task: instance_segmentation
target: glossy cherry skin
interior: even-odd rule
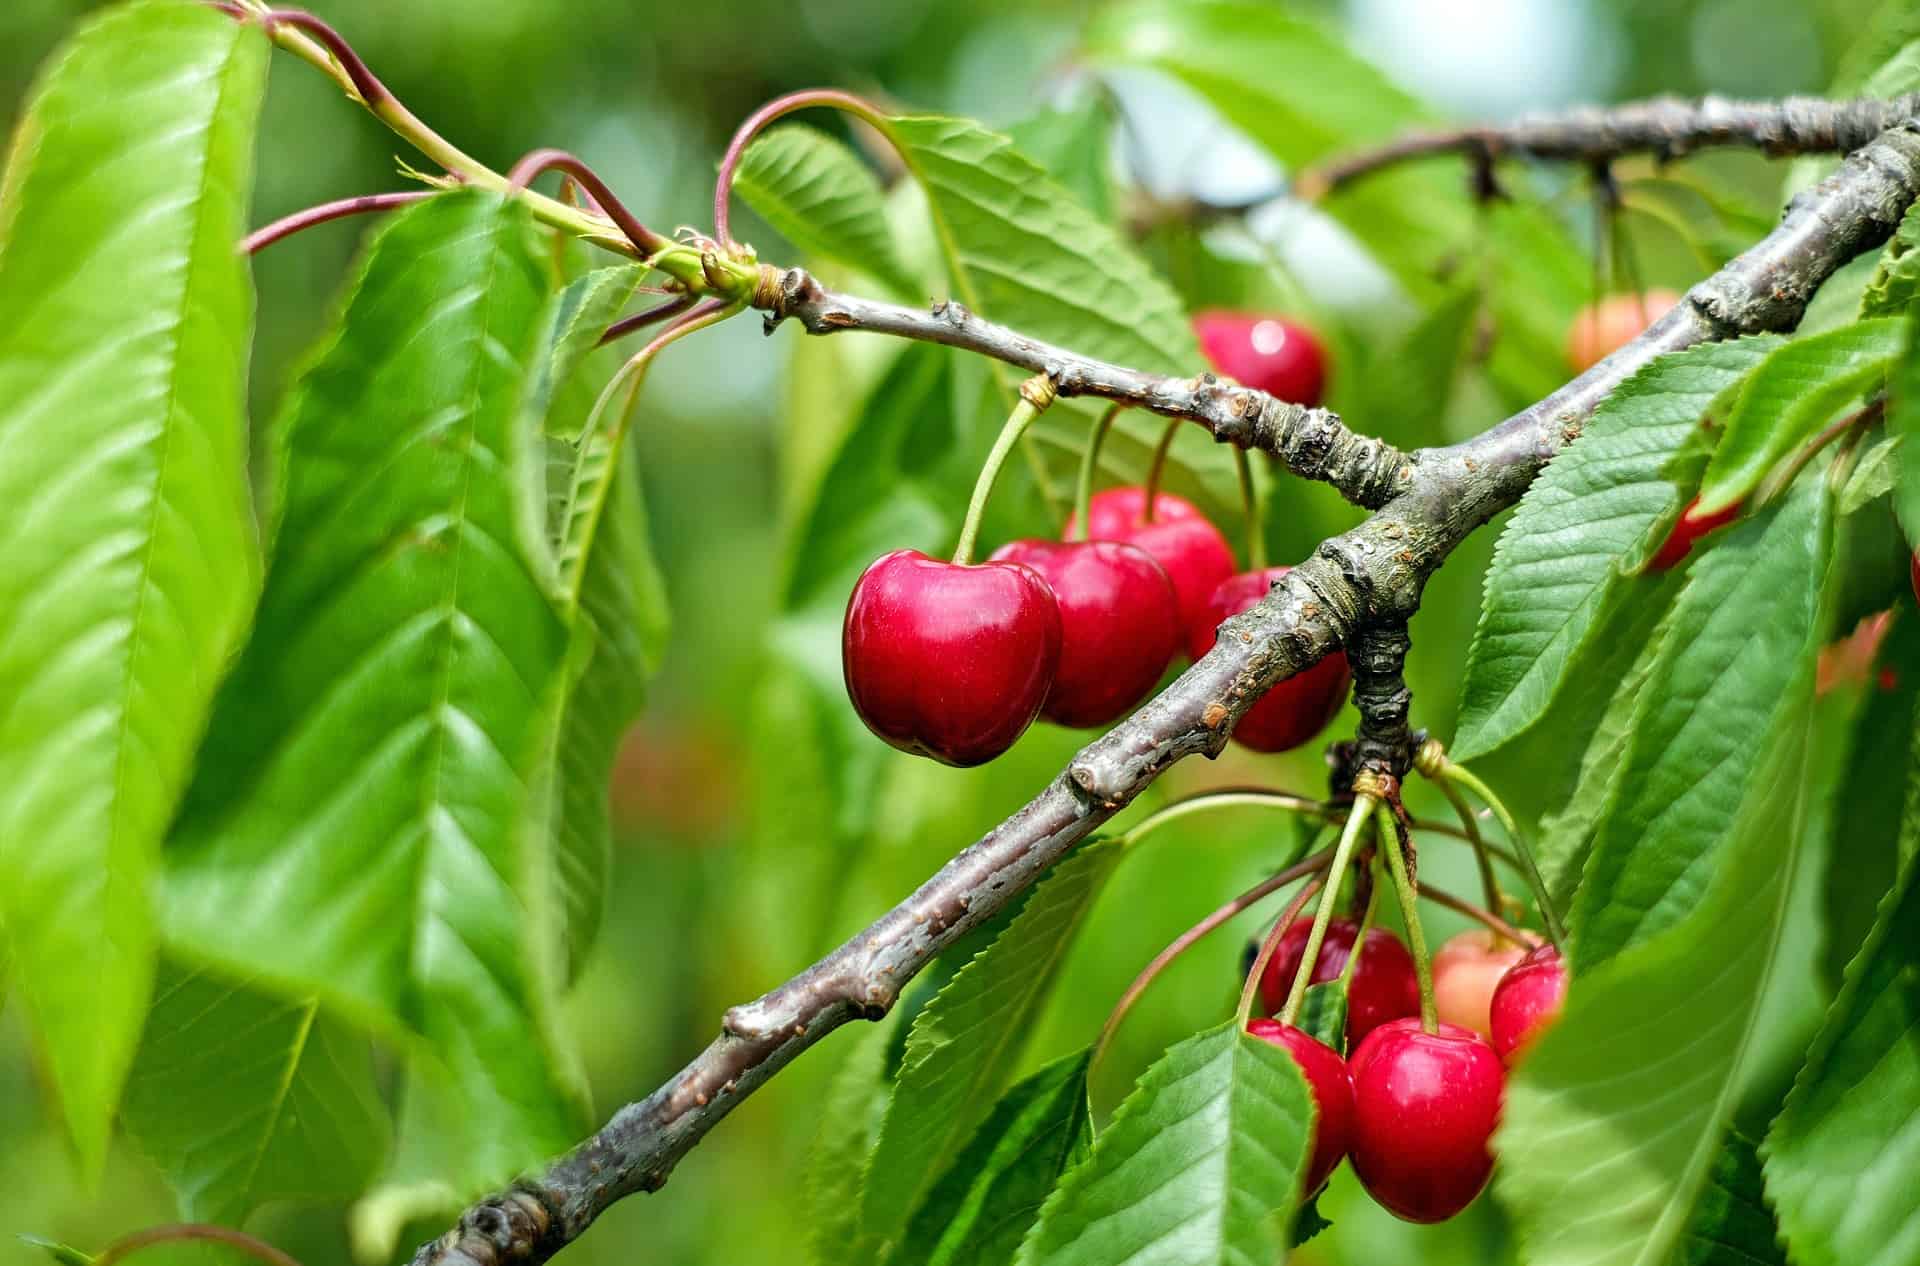
[[[1531,1040],[1556,1020],[1564,1002],[1568,976],[1558,948],[1544,944],[1530,952],[1504,976],[1494,992],[1490,1005],[1491,1043],[1501,1059],[1511,1065]]]
[[[1347,1064],[1335,1050],[1298,1028],[1269,1018],[1252,1018],[1247,1022],[1247,1033],[1286,1050],[1305,1077],[1315,1103],[1316,1117],[1312,1152],[1302,1194],[1317,1192],[1348,1152],[1353,1124],[1353,1098]]]
[[[1077,727],[1105,725],[1129,711],[1155,685],[1180,646],[1177,600],[1171,581],[1158,563],[1139,547],[1116,541],[1061,542],[1023,539],[1001,547],[991,559],[1022,564],[1037,572],[1053,591],[1060,613],[1062,636],[1059,664],[1041,714],[1062,726]]]
[[[1233,738],[1250,749],[1270,753],[1290,750],[1311,740],[1327,726],[1345,703],[1352,680],[1345,652],[1336,651],[1301,673],[1278,683],[1247,711],[1233,731]],[[1230,577],[1215,589],[1200,617],[1188,625],[1188,650],[1196,661],[1214,645],[1221,622],[1256,605],[1291,567],[1278,566]]]
[[[1676,566],[1687,557],[1697,540],[1738,518],[1742,507],[1738,502],[1722,509],[1703,515],[1695,513],[1699,497],[1695,497],[1688,504],[1659,549],[1646,565],[1650,571],[1666,571]]]
[[[1627,293],[1610,295],[1580,309],[1569,328],[1566,354],[1569,365],[1576,373],[1582,372],[1636,337],[1653,322],[1680,302],[1681,295],[1669,289],[1650,289],[1642,293]]]
[[[1499,937],[1487,929],[1469,929],[1449,939],[1433,957],[1432,968],[1436,1007],[1440,1021],[1472,1030],[1484,1038],[1490,1035],[1490,1009],[1493,993],[1508,971],[1528,953],[1527,947]]]
[[[1029,567],[1002,562],[962,566],[904,549],[887,554],[868,567],[854,587],[843,626],[843,674],[853,707],[870,729],[893,746],[958,766],[978,765],[1005,752],[1038,715],[1058,668],[1062,636],[1059,608],[1045,581]]]
[[[1494,1164],[1488,1145],[1499,1119],[1505,1076],[1501,1061],[1483,1037],[1457,1026],[1441,1024],[1437,1034],[1425,1034],[1416,1018],[1391,1021],[1372,1032],[1348,1061],[1356,1106],[1350,1153],[1354,1171],[1371,1197],[1403,1220],[1421,1223],[1440,1222],[1460,1212],[1483,1191]]]
[[[1153,557],[1168,575],[1176,591],[1181,627],[1186,629],[1199,615],[1216,587],[1235,571],[1234,553],[1223,535],[1193,504],[1163,491],[1155,497],[1155,518],[1150,522],[1145,520],[1146,492],[1136,485],[1105,490],[1090,497],[1088,534],[1092,539],[1119,541],[1135,545]],[[1070,517],[1064,536],[1069,540],[1077,538],[1077,523]]]
[[[1389,931],[1375,927],[1368,932],[1348,993],[1347,1049],[1352,1050],[1375,1028],[1394,1019],[1417,1014],[1419,1007],[1418,986],[1413,961],[1405,945]],[[1268,963],[1261,982],[1262,998],[1270,1012],[1282,1007],[1304,954],[1311,926],[1310,918],[1299,918],[1287,928]],[[1338,917],[1329,924],[1310,981],[1320,984],[1337,978],[1344,969],[1359,927],[1354,921]]]
[[[1193,327],[1203,353],[1219,374],[1288,402],[1317,407],[1323,398],[1326,378],[1326,354],[1316,335],[1302,324],[1281,317],[1210,309],[1194,316]]]

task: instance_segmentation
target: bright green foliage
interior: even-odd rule
[[[242,632],[260,572],[247,480],[244,390],[253,297],[245,263],[233,246],[245,231],[254,133],[265,77],[265,39],[204,7],[147,0],[87,24],[44,74],[17,133],[0,190],[0,632],[0,909],[23,1002],[36,1028],[60,1102],[86,1168],[97,1171],[151,990],[157,944],[149,897],[163,834],[186,780],[217,680]]]
[[[259,1204],[276,1198],[347,1198],[359,1193],[383,1159],[388,1139],[387,1111],[375,1088],[369,1043],[307,999],[287,999],[204,972],[168,966],[160,974],[154,1004],[129,1083],[124,1110],[126,1127],[167,1175],[188,1218],[238,1225]]]
[[[1853,964],[1783,1111],[1771,1127],[1764,1145],[1768,1193],[1773,1197],[1795,1261],[1806,1266],[1904,1266],[1920,1261],[1920,1209],[1911,1197],[1915,1172],[1920,1172],[1920,865],[1908,859],[1899,882],[1881,906],[1879,920]]]
[[[1920,437],[1920,371],[1920,306],[1915,306],[1905,319],[1905,338],[1888,380],[1887,429],[1890,434],[1901,437],[1895,473],[1894,502],[1895,511],[1910,543],[1920,539]]]
[[[787,123],[759,137],[747,149],[735,173],[734,190],[774,228],[805,254],[829,260],[875,278],[905,298],[921,288],[896,251],[886,219],[883,192],[873,171],[843,143],[808,125]]]
[[[1011,125],[1006,131],[1018,149],[1039,164],[1100,220],[1112,222],[1116,200],[1110,168],[1114,111],[1105,97],[1090,92],[1079,105],[1065,109],[1044,108]]]
[[[1247,1035],[1232,1020],[1175,1046],[1146,1073],[1095,1143],[1090,1156],[1065,1175],[1021,1249],[1020,1266],[1103,1265],[1124,1261],[1139,1266],[1194,1266],[1277,1261],[1282,1257],[1310,1146],[1312,1106],[1305,1080],[1284,1050]]]
[[[562,689],[568,633],[516,538],[520,502],[507,454],[521,392],[539,354],[545,284],[522,210],[488,195],[459,193],[418,205],[378,234],[332,340],[296,390],[283,419],[287,473],[278,544],[252,643],[220,698],[193,786],[170,844],[166,931],[187,951],[293,984],[383,1028],[421,1038],[445,1070],[464,1182],[497,1181],[572,1139],[581,1125],[577,1091],[557,1055],[551,1011],[561,940],[543,832],[525,829]]]
[[[1764,1200],[1761,1166],[1755,1143],[1736,1128],[1730,1129],[1713,1162],[1692,1219],[1675,1256],[1676,1266],[1788,1266],[1774,1215]]]
[[[854,1037],[856,1043],[844,1053],[821,1104],[820,1125],[807,1159],[804,1206],[807,1212],[809,1259],[820,1266],[831,1266],[851,1260],[860,1236],[861,1193],[868,1157],[878,1136],[890,1097],[885,1062],[901,1013],[897,1010],[887,1023],[861,1029]]]
[[[1914,247],[1920,244],[1920,208],[1910,207],[1893,237],[1884,248],[1878,264],[1862,295],[1859,314],[1864,318],[1904,315],[1912,303],[1920,297],[1920,253],[1915,253]]]

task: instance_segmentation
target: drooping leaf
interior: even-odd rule
[[[1097,894],[1123,851],[1117,842],[1084,843],[1035,887],[1005,931],[961,970],[915,1018],[893,1094],[873,1153],[863,1199],[863,1231],[876,1243],[886,1244],[898,1236],[945,1166],[987,1116],[1011,1074],[1039,1008]]]
[[[321,1011],[315,998],[291,999],[203,972],[167,965],[162,969],[153,1006],[128,1086],[123,1116],[127,1129],[168,1178],[188,1219],[238,1225],[262,1202],[279,1199],[343,1199],[358,1194],[375,1173],[388,1145],[388,1115],[374,1084],[368,1040]]]
[[[861,1196],[869,1158],[890,1097],[885,1068],[887,1051],[899,1021],[897,1010],[885,1023],[863,1029],[830,1082],[821,1106],[821,1122],[808,1156],[804,1187],[810,1259],[819,1266],[837,1266],[851,1261],[860,1237]]]
[[[169,844],[165,931],[184,952],[297,987],[386,1030],[416,1036],[438,1061],[459,1182],[497,1181],[578,1137],[581,1101],[553,1022],[558,933],[549,856],[526,827],[567,665],[568,633],[517,536],[520,502],[507,452],[524,384],[540,356],[544,281],[521,207],[478,192],[456,192],[412,207],[377,234],[330,342],[294,391],[284,416],[286,485],[277,550],[252,643],[220,696],[196,776]]]
[[[1654,527],[1672,516],[1681,498],[1674,482],[1699,469],[1699,458],[1679,460],[1709,406],[1780,345],[1781,341],[1767,336],[1706,345],[1660,359],[1641,369],[1602,402],[1578,438],[1534,481],[1501,536],[1488,575],[1480,625],[1470,648],[1455,753],[1462,761],[1493,750],[1522,734],[1541,717],[1591,644],[1592,635],[1610,607],[1631,599],[1637,568]]]
[[[1704,475],[1697,508],[1702,515],[1737,504],[1754,490],[1771,469],[1806,443],[1842,408],[1880,384],[1900,346],[1901,322],[1885,318],[1862,322],[1791,341],[1775,351],[1751,374]]]
[[[1639,711],[1621,761],[1618,791],[1597,830],[1570,922],[1574,936],[1569,962],[1577,975],[1680,920],[1697,904],[1737,832],[1736,811],[1753,796],[1755,780],[1764,776],[1765,746],[1755,738],[1773,732],[1804,708],[1794,684],[1810,672],[1822,630],[1821,597],[1828,576],[1833,516],[1820,471],[1804,479],[1777,505],[1736,528],[1693,566],[1671,617],[1670,629],[1643,687],[1648,703]]]
[[[246,472],[245,386],[253,292],[236,243],[246,230],[254,135],[264,86],[267,45],[260,32],[206,7],[144,0],[88,22],[44,72],[19,124],[0,190],[0,600],[0,919],[57,1098],[86,1169],[98,1170],[151,987],[157,943],[149,901],[162,836],[184,785],[218,679],[244,630],[261,571]]]
[[[1858,314],[1863,318],[1904,315],[1916,299],[1920,299],[1920,254],[1913,249],[1920,244],[1920,207],[1909,207],[1894,235],[1883,249],[1875,270],[1862,295]]]
[[[1755,1143],[1736,1128],[1730,1129],[1712,1163],[1701,1197],[1674,1259],[1677,1266],[1787,1266],[1787,1258],[1780,1245],[1778,1224],[1764,1197],[1761,1166]]]
[[[1905,1266],[1920,1261],[1920,1208],[1911,1198],[1914,1174],[1920,1169],[1920,869],[1910,857],[1895,888],[1888,892],[1874,930],[1853,963],[1782,1112],[1770,1129],[1764,1145],[1767,1191],[1774,1201],[1795,1262],[1808,1266]]]
[[[883,192],[873,170],[840,141],[808,125],[787,123],[762,135],[749,145],[735,173],[734,190],[773,227],[803,252],[833,261],[879,280],[902,296],[917,296],[922,288],[900,258],[887,223]]]
[[[932,1190],[911,1221],[906,1236],[890,1259],[891,1266],[994,1266],[1011,1261],[1063,1171],[1085,1155],[1092,1135],[1086,1085],[1089,1052],[1083,1051],[1051,1063],[1010,1089]]]
[[[1104,1266],[1123,1260],[1137,1266],[1208,1266],[1281,1261],[1305,1169],[1313,1112],[1305,1080],[1284,1050],[1244,1034],[1232,1020],[1174,1046],[1147,1071],[1097,1140],[1089,1157],[1069,1171],[1046,1203],[1017,1260],[1023,1266]]]

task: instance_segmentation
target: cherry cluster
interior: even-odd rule
[[[1558,949],[1547,943],[1532,949],[1479,932],[1467,932],[1450,940],[1433,959],[1433,988],[1441,1019],[1431,1033],[1422,1027],[1415,964],[1406,946],[1390,931],[1371,927],[1363,939],[1350,977],[1345,1041],[1348,1057],[1294,1025],[1263,1017],[1248,1020],[1248,1032],[1285,1050],[1303,1072],[1315,1102],[1317,1120],[1304,1190],[1317,1192],[1343,1158],[1350,1158],[1356,1175],[1371,1197],[1395,1215],[1412,1222],[1438,1222],[1461,1212],[1485,1187],[1494,1163],[1489,1144],[1500,1114],[1506,1070],[1559,1012],[1568,980]],[[1268,1010],[1278,1010],[1304,956],[1311,920],[1299,919],[1286,928],[1259,984]],[[1316,983],[1337,980],[1345,971],[1360,929],[1352,920],[1330,922],[1310,979]]]
[[[1137,706],[1182,651],[1197,658],[1213,646],[1220,622],[1253,606],[1291,569],[1281,566],[1240,572],[1227,538],[1194,504],[1171,494],[1128,485],[1092,495],[1085,507],[1086,530],[1071,516],[1060,540],[1026,539],[1006,543],[982,564],[936,559],[914,550],[896,550],[871,563],[853,588],[843,627],[843,675],[854,709],[873,732],[897,748],[959,766],[979,765],[1005,752],[1038,716],[1073,728],[1107,725]],[[1316,406],[1324,389],[1325,355],[1311,331],[1290,321],[1242,313],[1208,311],[1193,322],[1202,347],[1218,373],[1286,400]],[[1346,657],[1337,653],[1271,690],[1243,717],[1233,737],[1256,751],[1281,752],[1306,743],[1329,723],[1346,699],[1351,680]]]

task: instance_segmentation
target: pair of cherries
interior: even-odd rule
[[[1350,1158],[1361,1183],[1376,1201],[1403,1220],[1426,1223],[1453,1217],[1479,1196],[1492,1172],[1490,1139],[1498,1122],[1507,1064],[1557,1013],[1565,987],[1565,970],[1551,945],[1529,952],[1490,988],[1479,1029],[1443,1021],[1429,1034],[1417,1019],[1418,993],[1412,958],[1398,939],[1382,929],[1371,929],[1362,943],[1350,984],[1347,1035],[1350,1058],[1294,1026],[1263,1017],[1249,1021],[1248,1032],[1287,1051],[1304,1075],[1316,1105],[1316,1124],[1304,1190],[1317,1191],[1344,1157]],[[1309,925],[1303,919],[1287,928],[1262,980],[1262,993],[1270,1008],[1276,1006],[1302,961]],[[1315,983],[1335,980],[1345,968],[1359,929],[1349,920],[1335,920],[1328,929],[1311,978]],[[1442,961],[1436,956],[1436,998]]]

